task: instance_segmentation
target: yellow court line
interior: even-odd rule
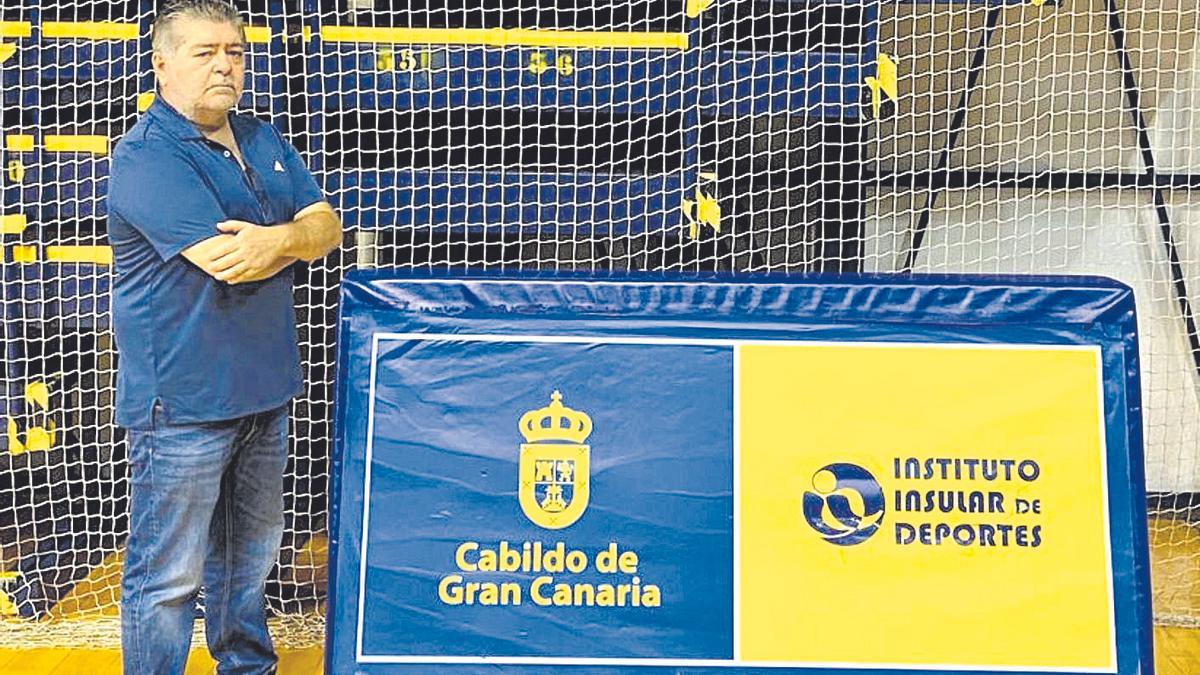
[[[32,36],[32,25],[30,22],[14,21],[0,21],[0,38],[27,38]]]
[[[16,675],[76,675],[80,673],[89,673],[93,675],[121,675],[121,650],[113,648],[79,647],[69,648],[0,648],[0,672]],[[323,647],[292,648],[278,647],[278,672],[290,675],[318,675],[322,674]],[[205,647],[195,647],[190,652],[185,671],[186,675],[214,672],[215,662]]]
[[[73,650],[66,648],[43,648],[27,650],[22,659],[12,664],[5,670],[5,674],[20,675],[58,675],[64,671],[57,669],[71,657]]]
[[[43,22],[42,27],[42,35],[47,38],[103,40],[136,40],[139,36],[139,26],[135,23],[101,22]]]
[[[29,152],[34,150],[34,139],[33,135],[25,134],[10,134],[5,136],[5,148],[11,152]]]
[[[22,214],[9,214],[5,215],[0,215],[0,234],[20,234],[25,230],[27,223],[26,217]]]
[[[24,648],[0,648],[0,672],[22,674],[55,675],[86,672],[96,675],[121,675],[120,650],[114,649],[79,647],[74,649]],[[1155,652],[1156,672],[1160,675],[1194,675],[1196,659],[1193,646],[1190,650],[1187,643],[1200,646],[1200,629],[1155,626],[1153,630],[1156,646]],[[293,675],[319,675],[322,671],[323,647],[315,646],[296,649],[278,648],[278,672]],[[215,664],[204,647],[197,647],[191,650],[186,673],[211,673]]]
[[[120,672],[122,664],[120,650],[88,650],[72,649],[69,657],[59,664],[55,670],[48,672],[44,675],[78,675],[82,673],[89,673],[95,675]]]
[[[108,154],[109,139],[105,136],[93,135],[46,135],[44,139],[44,147],[49,152],[85,152],[100,155]]]
[[[473,45],[511,47],[516,46],[581,48],[596,48],[687,49],[688,37],[683,33],[573,31],[521,29],[436,29],[342,26],[320,26],[320,38],[328,42],[341,42],[405,44]]]
[[[112,265],[112,250],[110,246],[47,246],[45,250],[45,258],[47,262],[70,263],[90,263],[100,265]]]

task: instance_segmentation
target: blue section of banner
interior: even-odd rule
[[[372,421],[366,587],[363,615],[364,655],[569,655],[602,657],[671,656],[686,658],[732,658],[732,349],[663,345],[504,343],[379,337]],[[518,461],[524,440],[517,424],[524,414],[550,405],[552,392],[561,392],[563,405],[590,417],[589,452],[590,500],[578,522],[557,531],[538,527],[523,514],[518,495]],[[479,571],[481,552],[499,552],[503,541],[515,557],[528,542],[530,562],[513,571]],[[468,583],[502,585],[504,607],[490,606]],[[587,567],[579,572],[540,569],[571,553]],[[661,591],[661,607],[634,606],[652,585]],[[571,588],[570,605],[554,601],[556,583]],[[628,563],[622,573],[611,566],[624,553]],[[612,587],[612,606],[605,605],[604,585]]]
[[[1132,292],[1118,282],[1092,278],[993,278],[659,279],[417,278],[377,272],[350,274],[343,285],[339,340],[337,453],[332,472],[331,543],[327,673],[388,673],[839,673],[837,667],[768,668],[730,662],[732,560],[730,439],[732,392],[711,384],[730,382],[731,354],[716,341],[771,340],[846,342],[1096,345],[1101,348],[1118,674],[1153,672],[1136,324]],[[456,572],[455,551],[465,541],[495,548],[501,542],[566,542],[592,558],[611,542],[637,553],[640,582],[662,586],[662,607],[641,615],[642,608],[543,607],[530,604],[528,585],[536,573],[495,573],[494,578],[519,581],[525,594],[519,607],[451,606],[439,601],[438,580]],[[523,413],[546,406],[555,388],[567,407],[590,415],[591,501],[575,525],[551,531],[533,524],[520,507],[517,479],[522,436],[517,427]],[[477,657],[559,658],[563,661],[488,662]],[[713,341],[712,345],[630,344],[661,341]],[[363,515],[369,516],[363,589]],[[859,675],[901,672],[880,667],[858,668]],[[588,571],[567,583],[601,580]],[[949,672],[906,668],[907,673]]]

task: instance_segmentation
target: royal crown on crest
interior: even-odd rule
[[[557,441],[581,444],[586,440],[592,429],[591,419],[586,413],[568,408],[563,405],[561,393],[556,389],[551,396],[551,403],[546,407],[526,412],[519,420],[520,430],[527,442]]]

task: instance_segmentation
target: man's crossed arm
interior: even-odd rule
[[[310,262],[326,255],[341,243],[342,234],[340,222],[332,207],[326,202],[319,202],[303,209],[297,213],[293,221],[273,226],[261,226],[241,221],[229,220],[218,223],[217,228],[221,233],[196,244],[181,252],[184,257],[214,278],[232,284],[245,283],[270,278],[299,259]]]

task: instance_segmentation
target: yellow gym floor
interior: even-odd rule
[[[1159,613],[1200,617],[1200,529],[1177,521],[1160,519],[1151,523],[1151,549],[1155,585],[1154,604]],[[13,675],[120,675],[120,652],[115,649],[38,649],[0,650],[0,674]],[[1200,675],[1200,628],[1168,627],[1159,626],[1154,629],[1156,670],[1157,675]],[[280,650],[280,675],[316,675],[322,673],[323,650],[320,646],[303,649]],[[214,665],[206,650],[202,647],[192,651],[186,675],[212,674]],[[110,583],[117,568],[111,566],[104,575]]]
[[[34,650],[0,650],[0,673],[16,675],[120,675],[120,653],[116,650],[101,650],[38,649]],[[1200,671],[1200,629],[1157,627],[1155,631],[1157,675],[1197,675]],[[318,675],[322,673],[323,649],[317,647],[303,650],[281,651],[279,675]],[[213,672],[214,664],[204,649],[196,649],[192,653],[186,673],[190,675],[206,675]]]

